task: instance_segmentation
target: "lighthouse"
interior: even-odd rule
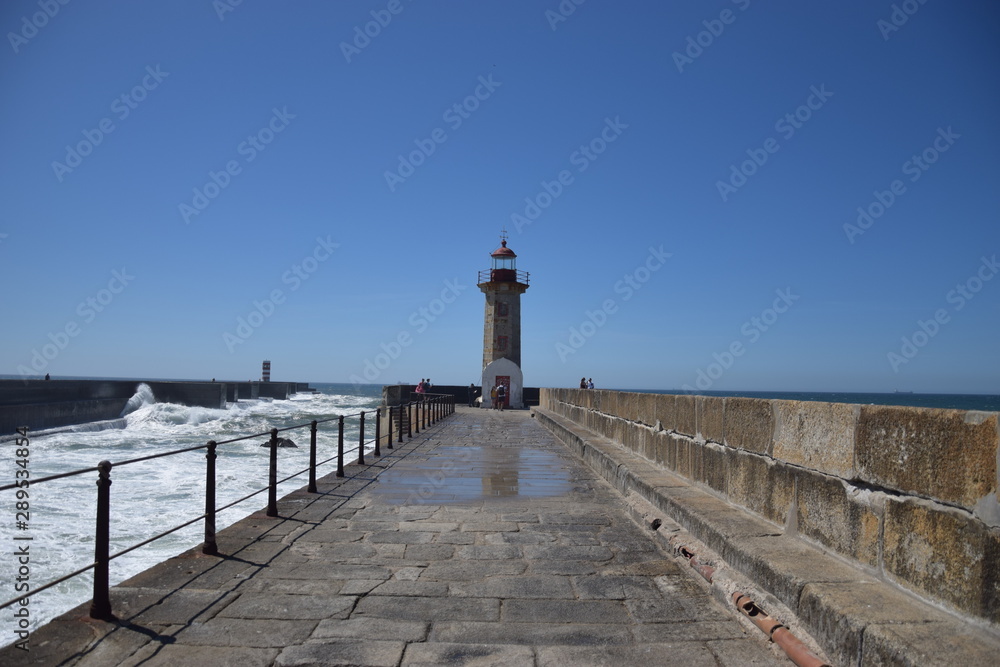
[[[507,245],[507,235],[505,230],[501,236],[501,246],[491,253],[491,268],[479,272],[477,284],[485,296],[482,387],[483,407],[492,407],[489,390],[501,383],[505,386],[508,407],[522,408],[523,375],[521,369],[521,326],[520,297],[529,288],[529,274],[516,268],[516,255]]]

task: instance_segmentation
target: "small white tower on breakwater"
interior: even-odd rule
[[[502,383],[506,388],[509,407],[522,408],[523,375],[521,369],[521,325],[520,296],[529,288],[529,274],[516,269],[516,255],[507,245],[507,233],[504,229],[501,235],[501,247],[491,253],[492,264],[490,269],[479,272],[477,285],[485,295],[482,389],[483,407],[491,407],[490,388]]]

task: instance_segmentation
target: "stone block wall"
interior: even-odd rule
[[[1000,534],[998,413],[953,410],[683,395],[668,395],[573,389],[541,389],[540,406],[604,436],[713,493],[776,524],[778,528],[836,552],[911,591],[961,613],[1000,625]]]

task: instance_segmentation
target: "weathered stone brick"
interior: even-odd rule
[[[730,397],[725,399],[724,410],[724,429],[725,445],[762,454],[771,454],[772,443],[774,431],[774,418],[771,400],[740,397]]]
[[[645,426],[637,426],[636,428],[639,435],[639,441],[642,455],[651,461],[656,461],[656,437],[652,429]]]
[[[729,461],[729,497],[732,502],[741,505],[782,526],[785,525],[794,493],[794,475],[790,468],[769,458],[737,450]]]
[[[656,395],[649,393],[640,393],[637,405],[637,421],[650,426],[655,426],[655,401]]]
[[[997,413],[981,413],[952,410],[867,405],[861,407],[857,430],[855,459],[858,475],[868,482],[964,506],[971,510],[981,498],[997,491],[997,450],[998,444]]]
[[[960,510],[948,508],[927,501],[911,499],[901,500],[891,498],[886,501],[884,528],[884,567],[886,572],[902,581],[906,585],[932,597],[946,602],[963,612],[985,618],[995,623],[1000,621],[1000,534]]]
[[[676,395],[668,394],[657,394],[654,399],[654,413],[653,418],[661,423],[661,427],[666,430],[673,430],[676,419]]]
[[[670,436],[667,431],[651,431],[651,439],[655,454],[654,460],[660,465],[664,467],[670,468]]]
[[[874,568],[878,567],[879,524],[881,512],[881,498],[870,492],[859,492],[839,478],[823,475],[807,470],[801,470],[796,473],[796,486],[797,524],[799,533],[808,537],[843,555],[854,559]]]
[[[724,398],[720,397],[697,396],[696,400],[697,412],[697,430],[700,438],[723,444],[723,422]]]
[[[719,445],[707,443],[703,451],[703,473],[701,481],[713,489],[728,496],[728,480],[729,458],[736,451]]]
[[[684,439],[672,433],[669,433],[664,436],[666,440],[665,457],[665,465],[671,470],[678,471],[678,449]]]
[[[677,395],[676,400],[676,406],[674,430],[680,433],[694,437],[697,431],[696,401],[696,397],[691,395]]]
[[[691,441],[689,445],[690,471],[690,479],[698,481],[703,481],[704,475],[704,444],[697,441]]]
[[[619,414],[619,400],[620,392],[606,391],[602,391],[601,404],[601,411],[606,414],[617,417]]]
[[[858,414],[860,409],[857,405],[803,401],[774,401],[777,415],[773,455],[777,459],[846,479],[854,478],[854,437]]]
[[[610,417],[605,417],[608,421],[608,429],[606,437],[618,443],[622,443],[623,439],[623,420],[616,417]]]
[[[595,421],[596,430],[600,435],[613,440],[614,438],[614,425],[612,419],[602,412],[595,412],[593,413]]]
[[[638,394],[631,392],[616,392],[617,396],[617,413],[619,417],[631,421],[636,421],[637,417],[637,406]]]
[[[690,451],[691,443],[690,439],[674,436],[675,450],[676,454],[674,470],[680,475],[688,479],[692,479],[691,455]]]

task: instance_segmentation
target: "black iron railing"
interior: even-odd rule
[[[216,530],[216,515],[263,492],[268,491],[266,517],[278,517],[277,490],[278,485],[308,472],[308,492],[317,493],[316,468],[337,460],[336,476],[343,477],[345,455],[356,450],[358,464],[365,465],[365,447],[373,444],[373,455],[380,458],[383,439],[389,449],[393,449],[393,425],[398,433],[398,442],[403,443],[403,425],[411,438],[416,418],[424,428],[455,412],[454,396],[446,395],[424,394],[425,399],[386,409],[385,427],[380,409],[375,410],[374,439],[366,440],[366,411],[351,415],[344,415],[241,437],[184,448],[114,463],[104,460],[96,466],[53,475],[30,481],[30,486],[88,473],[98,472],[94,562],[1,604],[0,609],[8,607],[90,570],[94,571],[93,596],[89,614],[94,619],[109,620],[114,619],[109,596],[109,567],[111,561],[202,520],[205,531],[201,551],[209,555],[217,555]],[[135,463],[196,451],[206,449],[205,513],[111,555],[110,548],[111,472]],[[216,464],[219,446],[256,438],[269,435],[268,485],[221,507],[216,507]],[[310,428],[309,467],[279,480],[277,472],[279,442],[278,433]],[[322,461],[317,461],[317,434],[319,425],[336,421],[338,430],[336,454]],[[345,418],[359,418],[359,439],[356,447],[345,450],[344,440]],[[15,488],[24,488],[23,484],[16,483],[0,486],[0,493]]]
[[[530,274],[526,271],[507,269],[488,269],[479,271],[477,277],[477,284],[492,282],[517,282],[528,286],[529,282]]]

